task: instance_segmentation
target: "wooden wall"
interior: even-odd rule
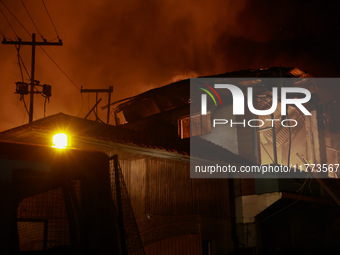
[[[178,236],[159,241],[151,245],[145,246],[145,251],[146,255],[202,255],[202,246],[201,237],[198,235],[188,235],[186,236]]]
[[[189,162],[178,161],[169,159],[153,158],[149,157],[135,160],[120,160],[122,170],[136,218],[148,215],[160,215],[164,216],[169,215],[201,215],[207,217],[225,218],[230,218],[228,182],[228,179],[190,179]]]
[[[222,244],[217,247],[223,247],[223,252],[228,252],[232,249],[231,234],[231,228],[228,179],[190,179],[189,162],[176,160],[152,157],[147,157],[138,159],[120,160],[122,170],[129,194],[137,223],[139,227],[144,244],[148,244],[149,249],[147,254],[201,254],[199,253],[188,253],[192,246],[189,236],[200,236],[200,239],[212,240],[217,236]],[[180,224],[185,216],[193,217],[200,216],[199,224],[204,225],[203,231],[197,233],[196,229],[197,221],[192,223],[192,227],[189,227],[190,223],[186,222],[186,228],[189,230],[185,233],[180,230],[176,234],[174,230],[176,224]],[[156,219],[162,218],[162,229],[162,233],[171,233],[171,235],[164,236],[164,239],[154,242],[154,246],[150,246],[146,233],[157,229]],[[179,246],[184,244],[178,242],[185,242],[187,246],[187,253],[157,253],[161,247],[171,247],[175,246],[180,250]],[[173,218],[178,216],[178,222]],[[178,240],[176,235],[181,236]]]

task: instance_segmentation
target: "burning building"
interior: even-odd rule
[[[322,251],[336,251],[336,236],[340,232],[338,207],[340,203],[337,179],[305,178],[252,178],[200,179],[190,178],[190,139],[198,141],[208,151],[218,151],[218,155],[213,153],[205,155],[208,159],[222,158],[223,162],[238,166],[242,165],[249,166],[256,164],[289,165],[301,164],[301,160],[339,163],[338,158],[339,145],[331,138],[339,134],[337,130],[329,130],[326,123],[333,120],[333,113],[321,109],[319,100],[315,96],[307,109],[316,112],[310,117],[303,116],[294,108],[288,108],[288,115],[295,118],[299,124],[294,129],[284,128],[277,122],[259,127],[249,127],[230,126],[227,133],[212,128],[211,116],[226,116],[232,118],[230,112],[231,101],[228,95],[223,99],[227,103],[224,108],[213,112],[208,104],[208,114],[203,118],[196,115],[190,115],[190,101],[189,80],[183,80],[152,90],[113,104],[116,126],[109,125],[66,115],[61,113],[0,133],[0,139],[4,140],[49,145],[52,133],[62,130],[72,135],[72,147],[103,151],[110,156],[118,155],[121,172],[122,186],[126,188],[127,208],[130,203],[133,213],[133,218],[123,218],[126,235],[135,223],[146,254],[279,254],[289,254],[293,251],[309,252]],[[297,68],[275,68],[241,71],[214,76],[215,78],[230,77],[247,77],[258,83],[256,92],[258,106],[262,108],[271,103],[270,88],[261,85],[261,79],[268,77],[308,78],[310,76]],[[279,113],[275,111],[269,116],[260,117],[259,120],[278,119]],[[137,252],[131,242],[127,244],[129,253]],[[113,187],[115,182],[113,162],[111,167]],[[313,94],[318,95],[317,87]],[[328,116],[325,123],[323,116]]]

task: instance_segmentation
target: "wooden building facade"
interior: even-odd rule
[[[106,152],[109,156],[118,155],[119,163],[133,211],[140,236],[146,254],[196,254],[200,255],[211,254],[233,254],[234,250],[233,236],[232,213],[229,196],[229,181],[225,179],[191,179],[189,170],[190,158],[186,153],[143,144],[135,144],[131,133],[116,127],[62,114],[57,114],[8,131],[0,133],[0,139],[4,140],[36,144],[50,145],[52,134],[62,130],[70,134],[72,147]],[[102,134],[97,138],[92,134]],[[114,168],[112,163],[112,177],[114,174]],[[114,185],[114,178],[111,184]]]
[[[116,126],[109,125],[62,114],[58,114],[0,133],[0,140],[18,141],[36,144],[51,144],[51,134],[62,131],[71,135],[72,147],[105,152],[110,156],[117,155],[126,194],[129,201],[124,205],[132,208],[133,218],[126,221],[125,229],[127,237],[136,240],[140,238],[145,254],[151,255],[168,254],[194,254],[201,255],[240,254],[290,254],[294,251],[318,252],[326,246],[328,251],[336,250],[335,236],[340,233],[340,216],[335,200],[340,198],[339,181],[324,183],[307,179],[282,179],[278,178],[266,179],[190,179],[189,139],[191,132],[189,119],[189,80],[185,80],[149,91],[129,99],[114,109]],[[267,163],[271,157],[268,152],[274,148],[272,132],[276,130],[278,158],[274,163],[284,165],[289,163],[286,159],[288,130],[283,130],[275,126],[270,130],[260,131],[253,128],[229,129],[229,132],[208,131],[204,140],[208,151],[211,146],[220,146],[225,161],[241,165]],[[303,137],[302,147],[307,147],[309,155],[319,155],[320,162],[324,162],[327,153],[323,143],[322,131],[319,127],[320,121],[305,118],[306,124],[290,136],[298,140]],[[282,73],[287,77],[305,77],[305,73],[297,68],[274,68],[243,71],[221,75],[218,77],[282,77]],[[117,168],[112,161],[111,170],[111,181],[113,190],[117,179],[116,172]],[[300,149],[297,145],[292,151],[291,163],[295,164],[298,160],[295,155]],[[132,238],[135,234],[131,229],[135,225],[138,230],[138,237]],[[309,230],[309,239],[305,237],[304,228]],[[230,111],[230,101],[223,110]],[[318,217],[326,220],[311,222]],[[129,254],[137,254],[132,247]],[[339,153],[338,148],[330,148]],[[211,112],[217,116],[219,112]],[[338,153],[333,158],[338,159]]]

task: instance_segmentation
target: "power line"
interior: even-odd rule
[[[44,119],[46,116],[46,102],[48,101],[48,97],[45,97],[44,106]]]
[[[44,48],[40,46],[42,50],[50,59],[64,75],[79,92],[81,87],[77,86],[77,85],[57,63],[53,58],[52,56],[48,54]],[[27,34],[31,35],[27,28],[23,25],[20,21],[10,9],[2,0],[0,0],[0,1],[7,10],[15,19],[19,24],[26,32]],[[53,26],[57,36],[57,39],[59,39],[59,43],[61,43],[60,37],[56,27],[45,3],[44,0],[42,0],[43,5],[50,20]],[[24,3],[23,0],[21,0],[21,2],[33,24],[36,29],[45,42],[46,44],[46,41],[40,32],[37,26],[29,12],[28,9]],[[18,58],[20,58],[19,65],[21,72],[23,78],[23,76],[20,62],[20,60],[25,70],[28,76],[30,77],[26,67],[22,58],[19,52],[18,53]],[[15,30],[0,7],[0,10],[2,14],[10,26],[14,33],[17,38],[19,38]],[[82,111],[83,105],[83,98],[81,94],[82,100],[82,104],[80,112]],[[5,38],[4,34],[0,31],[4,38]],[[23,44],[20,39],[19,40],[21,44]]]
[[[43,5],[50,20],[52,24],[57,35],[58,40],[59,39],[59,35],[55,25],[49,12],[46,5],[45,4],[44,0],[42,0]]]
[[[18,63],[22,80],[24,83],[24,78],[21,64],[21,62],[29,78],[30,76],[23,60],[20,53],[20,44],[17,45],[14,45],[17,51],[17,53]],[[13,32],[15,36],[19,39],[19,37],[16,32],[14,28],[9,20],[3,11],[1,7],[0,6],[0,10],[7,23],[8,23]],[[19,23],[20,24],[24,27],[24,29],[28,32],[27,30],[15,16],[5,4],[0,0],[1,2],[5,7]],[[23,94],[20,99],[22,100],[27,114],[29,114],[29,111]],[[4,40],[7,40],[6,39],[5,35],[4,35],[1,30],[1,33],[3,37]]]
[[[22,81],[24,81],[23,76],[21,65],[22,64],[24,68],[26,73],[30,80],[30,75],[22,58],[20,52],[20,45],[21,47],[20,43],[17,47],[17,45],[15,45],[17,52],[18,62],[22,78]]]
[[[79,92],[81,92],[81,90],[79,87],[67,74],[56,62],[51,55],[48,54],[46,50],[42,47],[40,45],[40,47],[42,50],[56,66],[65,76],[78,91],[79,89]],[[78,115],[78,117],[83,109],[84,104],[84,100],[82,94],[83,93],[80,93],[81,96],[81,107],[79,111]]]
[[[41,42],[36,41],[36,37],[35,33],[32,33],[32,41],[24,41],[20,40],[16,41],[9,41],[3,40],[2,44],[8,44],[19,45],[17,44],[24,45],[29,45],[32,47],[31,64],[31,75],[30,79],[31,81],[29,85],[30,85],[30,101],[29,118],[29,122],[33,121],[33,111],[34,105],[33,107],[34,95],[34,90],[36,83],[34,79],[35,69],[35,52],[36,46],[43,46],[41,45],[48,46],[62,46],[62,42],[60,39],[59,42],[49,42],[45,41]]]
[[[43,40],[44,40],[44,38],[41,33],[33,19],[31,15],[30,14],[30,13],[27,8],[23,1],[24,0],[20,0],[29,17],[33,25]]]
[[[57,37],[54,38],[46,41],[50,42],[54,41],[58,39],[61,39]]]
[[[0,11],[11,28],[13,32],[18,39],[17,43],[12,41],[10,42],[6,41],[4,34],[0,31],[4,39],[3,44],[15,44],[16,47],[19,66],[22,80],[24,80],[24,77],[22,67],[23,66],[27,75],[31,79],[27,69],[23,60],[20,53],[20,45],[31,45],[31,44],[26,42],[22,42],[11,23],[7,17],[4,12],[0,6]],[[50,59],[64,75],[79,92],[80,88],[67,74],[57,63],[51,55],[47,53],[47,52],[42,46],[41,48],[42,43],[40,44],[35,42],[35,45],[39,46],[42,50]],[[35,28],[41,37],[44,41],[44,45],[50,44],[54,44],[46,41],[38,28],[31,15],[28,9],[23,0],[20,0],[32,23]],[[27,34],[31,35],[27,28],[21,22],[6,4],[1,0],[0,1],[1,3],[14,18],[25,31]],[[43,5],[50,20],[53,26],[57,36],[57,39],[59,39],[59,43],[55,43],[61,46],[61,41],[56,27],[46,5],[44,0],[42,0]],[[44,108],[44,117],[46,112],[46,101],[45,99]],[[27,109],[25,100],[24,102],[25,108],[27,112],[32,112]],[[82,111],[83,105],[83,98],[81,94],[82,100],[82,104],[80,112]],[[20,44],[18,46],[16,44]]]
[[[24,96],[22,98],[24,105],[24,106],[26,110],[27,114],[29,114],[29,111],[27,107],[27,104],[26,104]]]
[[[81,112],[82,112],[84,104],[84,101],[82,93],[80,93],[81,97],[81,107],[79,111],[77,116],[80,116]]]
[[[19,54],[20,59],[23,66],[27,75],[29,78],[30,80],[30,75],[27,68],[26,67],[26,66],[21,56],[21,54]]]
[[[18,63],[19,67],[22,80],[22,82],[24,82],[24,78],[21,65],[20,58],[20,45],[17,46],[15,45],[17,52]]]
[[[7,22],[12,30],[16,37],[19,38],[15,30],[11,24],[7,17],[3,11],[1,7],[0,6],[0,11]],[[3,38],[5,38],[4,34],[2,32]]]
[[[18,63],[22,79],[22,82],[24,82],[24,78],[22,70],[21,63],[20,61],[22,61],[23,64],[27,74],[28,74],[26,67],[23,62],[20,54],[20,45],[17,46],[15,45],[17,51]],[[26,111],[28,115],[29,113],[25,100],[24,95],[21,95],[20,100],[20,101],[22,100]]]
[[[27,75],[28,75],[29,79],[30,77],[30,76],[26,67],[21,56],[20,51],[20,45],[21,47],[20,43],[17,47],[17,45],[15,45],[17,51],[18,63],[19,67],[22,80],[22,82],[24,82],[24,78],[22,70],[21,62],[22,64],[23,65]],[[22,100],[27,114],[29,114],[29,111],[26,104],[24,95],[23,94],[20,98],[20,102]]]
[[[50,59],[57,67],[65,76],[77,90],[81,91],[81,89],[76,84],[66,73],[56,62],[53,58],[53,57],[49,55],[45,49],[41,46],[40,47],[42,50]]]
[[[0,32],[3,38],[5,38],[5,37],[4,33],[0,30]]]
[[[300,191],[299,195],[297,199],[290,203],[286,206],[280,209],[275,212],[274,212],[263,219],[257,222],[256,224],[262,223],[263,222],[274,216],[287,209],[299,202],[301,198],[303,192],[304,186],[308,183],[308,179],[306,176],[303,183],[297,191]]]
[[[1,0],[0,1],[8,11],[16,20],[20,25],[27,33],[28,35],[32,35],[31,34],[27,29],[14,14],[5,3]]]

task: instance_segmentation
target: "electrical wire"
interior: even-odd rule
[[[265,221],[274,216],[287,209],[299,202],[301,198],[303,191],[304,186],[308,183],[308,179],[306,176],[303,183],[297,191],[300,191],[299,196],[297,199],[286,206],[273,213],[269,215],[263,219],[259,221],[256,222],[256,224],[259,224]]]
[[[292,136],[290,124],[289,117],[289,107],[287,104],[286,109],[286,118],[284,118],[288,120],[288,125],[289,125],[288,129],[289,135],[289,144],[288,151],[287,166],[291,165],[290,164],[291,150],[292,140]],[[280,64],[280,78],[282,79],[283,77],[282,72],[282,68]]]
[[[57,63],[51,55],[47,53],[47,52],[41,45],[40,47],[42,50],[48,57],[57,67],[71,83],[80,93],[82,91],[81,90],[79,86],[77,86],[77,85]],[[32,35],[31,34],[28,30],[20,21],[6,4],[1,0],[0,1],[7,10],[15,19],[19,24],[26,32],[28,35]],[[52,18],[50,14],[44,1],[45,0],[42,0],[43,4],[43,5],[50,20],[52,24],[57,35],[58,40],[60,37]],[[37,30],[41,37],[44,39],[44,38],[41,34],[27,8],[22,0],[21,1],[34,26]],[[11,28],[17,38],[19,39],[19,38],[14,28],[1,8],[0,9],[0,10],[2,14]],[[28,76],[29,76],[29,74],[20,54],[19,53],[19,57],[23,65]],[[81,94],[82,102],[81,108],[78,114],[78,116],[79,116],[83,108],[83,98]]]
[[[3,11],[1,7],[0,6],[0,11],[3,16],[9,25],[16,37],[19,38],[15,30],[12,25]],[[4,34],[2,34],[4,38],[5,38]]]
[[[17,52],[18,63],[22,80],[23,83],[24,81],[24,77],[22,69],[22,64],[29,78],[30,76],[24,63],[20,53],[20,45],[15,45]],[[7,22],[15,35],[18,39],[20,39],[19,38],[14,28],[3,11],[1,7],[0,6],[0,11]],[[20,98],[20,102],[22,100],[27,114],[29,114],[29,109],[28,111],[27,105],[23,94]],[[0,0],[1,2],[6,8],[8,10],[11,12],[5,4]],[[5,35],[1,32],[2,35],[5,40]],[[13,16],[13,13],[12,14]]]
[[[137,96],[133,96],[131,97],[130,97],[118,100],[111,103],[110,102],[110,106],[112,106],[118,103],[123,102],[134,98]],[[108,106],[109,105],[101,107],[102,110],[106,109]],[[116,106],[115,110],[117,108]]]
[[[274,161],[274,160],[269,153],[263,144],[260,142],[261,145],[265,151],[272,161],[273,163]]]
[[[32,35],[31,34],[27,29],[14,14],[5,3],[1,0],[0,1],[8,11],[15,19],[19,24],[26,32],[28,35]]]
[[[22,59],[20,53],[20,45],[19,45],[17,46],[16,47],[17,51],[18,63],[22,79],[22,82],[24,82],[24,78],[22,70],[21,63]],[[20,100],[20,101],[22,100],[27,114],[29,115],[29,111],[26,104],[25,100],[24,95],[21,95]],[[27,73],[27,70],[25,66],[24,67]],[[24,63],[23,64],[24,66]]]
[[[288,129],[289,133],[289,142],[288,155],[287,166],[291,165],[290,164],[291,151],[292,139],[291,129],[289,120],[288,121],[288,125],[289,125]],[[287,115],[287,119],[289,119],[288,111],[288,106],[287,104],[287,109],[286,111]]]
[[[24,104],[25,110],[26,108],[26,112],[29,116],[29,111],[26,103],[25,100],[24,96],[23,95],[22,100]]]
[[[48,57],[57,67],[65,76],[77,90],[81,91],[81,90],[77,84],[76,86],[76,84],[66,73],[56,62],[51,55],[49,55],[45,49],[41,46],[39,46],[42,50]]]
[[[35,87],[34,88],[37,93],[44,97],[46,97],[43,93],[36,88],[36,86],[39,84],[35,84]]]
[[[83,109],[84,101],[83,97],[81,93],[81,89],[79,87],[66,73],[56,62],[52,56],[48,54],[46,50],[41,46],[40,47],[42,50],[48,57],[56,66],[64,75],[71,83],[80,93],[81,97],[81,107],[77,116],[81,116],[80,115]]]
[[[22,58],[20,52],[20,44],[17,46],[16,44],[15,47],[17,51],[18,63],[20,70],[23,83],[24,81],[23,74],[21,65],[23,65],[24,68],[26,73],[30,80],[30,75]]]
[[[27,74],[29,76],[28,72],[27,71],[26,67],[21,57],[20,50],[20,45],[16,46],[15,44],[16,47],[18,60],[18,63],[21,75],[22,81],[23,82],[24,82],[24,78],[22,70],[21,61],[22,63],[23,64]],[[29,111],[26,104],[25,100],[24,95],[21,95],[20,97],[20,101],[22,100],[27,114],[29,115]]]
[[[30,75],[23,60],[21,56],[21,54],[19,54],[19,57],[23,66],[28,77],[30,80]]]
[[[65,76],[71,83],[80,93],[81,89],[76,84],[66,73],[56,62],[51,55],[47,53],[47,52],[44,48],[40,46],[42,50],[48,57],[57,67]],[[29,73],[23,60],[20,53],[20,47],[16,47],[18,54],[18,62],[20,70],[22,80],[24,80],[23,72],[22,70],[22,66],[23,66],[25,70],[28,77],[30,77]],[[5,3],[1,0],[0,1],[1,3],[14,18],[19,24],[26,32],[28,35],[32,35],[31,34],[28,30]],[[33,25],[43,40],[45,40],[33,19],[28,9],[23,1],[24,0],[20,0],[29,17],[32,22]],[[42,0],[43,4],[44,7],[57,35],[58,40],[60,38],[58,32],[51,16],[44,1],[45,0]],[[14,28],[2,9],[0,7],[0,11],[7,22],[11,28],[15,36],[19,39],[19,37]],[[79,116],[83,108],[83,98],[81,94],[82,102],[81,108],[78,114],[78,116]],[[44,115],[45,117],[46,109],[46,101],[45,99],[44,111]],[[24,100],[24,104],[27,112],[27,106],[25,102]],[[5,38],[5,35],[0,31],[3,37]]]
[[[23,66],[26,73],[29,79],[30,79],[30,75],[22,58],[20,52],[20,45],[18,46],[15,45],[17,51],[18,61],[19,66],[21,74],[22,80],[24,82],[23,74],[21,65]]]
[[[57,40],[58,39],[60,38],[56,37],[55,38],[47,40],[47,42],[52,42]]]
[[[1,36],[2,34],[3,39],[5,39],[5,37],[4,33],[0,30]]]
[[[15,45],[17,52],[18,63],[19,67],[22,80],[22,82],[24,82],[24,78],[21,65],[21,61],[20,58],[21,60],[20,51],[20,45],[16,46],[18,45]]]
[[[45,0],[42,0],[43,5],[50,20],[52,24],[57,35],[57,38],[60,39],[58,32],[54,23],[50,14],[44,1]]]
[[[94,114],[96,118],[96,122],[97,121],[104,124],[106,123],[102,121],[99,117],[95,111],[93,111]]]
[[[45,97],[44,106],[44,119],[46,116],[46,102],[49,101],[48,97]]]
[[[270,215],[269,215],[263,219],[255,223],[258,224],[259,224],[265,221],[281,212],[289,208],[299,202],[301,198],[305,185],[311,180],[307,175],[304,179],[304,181],[300,187],[295,191],[300,193],[298,199],[292,202],[286,206],[275,212]],[[307,172],[307,174],[312,174],[309,172]]]
[[[87,93],[88,97],[88,112],[90,109],[90,98],[89,94],[91,93]]]
[[[81,116],[80,115],[83,109],[84,103],[84,101],[82,93],[80,93],[81,97],[81,107],[77,115],[77,116]]]
[[[39,35],[40,35],[43,40],[44,40],[44,38],[37,26],[32,17],[28,9],[24,3],[23,0],[20,0],[29,17],[33,25],[37,31]]]

